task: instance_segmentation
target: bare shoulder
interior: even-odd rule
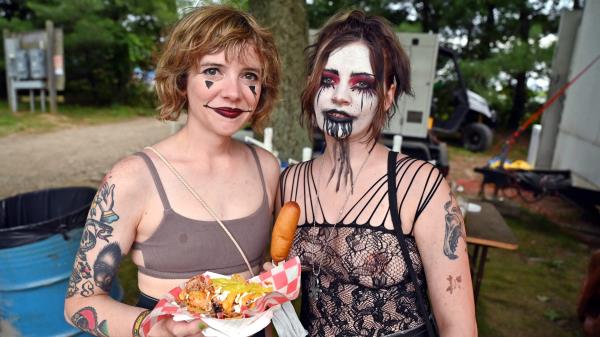
[[[258,156],[263,172],[265,177],[269,182],[274,181],[276,182],[279,176],[280,170],[280,165],[278,159],[270,152],[262,148],[258,147],[254,147]]]
[[[103,184],[118,185],[118,188],[114,190],[121,195],[126,196],[128,195],[135,196],[147,195],[148,191],[152,185],[152,178],[145,162],[140,156],[134,155],[129,155],[117,161],[103,179]]]

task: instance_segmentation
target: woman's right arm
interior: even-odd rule
[[[138,157],[132,156],[122,160],[114,166],[104,179],[92,203],[85,226],[79,249],[76,256],[66,295],[64,315],[67,322],[82,330],[97,336],[132,336],[134,323],[144,309],[120,303],[109,296],[110,289],[119,269],[121,258],[128,253],[136,237],[137,228],[148,205],[147,196],[154,194],[152,179],[142,159]],[[177,323],[172,320],[161,320],[150,332],[149,336],[202,336],[199,321],[188,323]]]
[[[144,309],[123,304],[110,298],[109,294],[113,281],[116,277],[122,257],[128,253],[136,236],[137,226],[141,219],[146,201],[145,184],[142,172],[143,164],[141,158],[129,157],[116,164],[103,180],[92,203],[85,226],[79,249],[77,253],[67,291],[65,303],[65,318],[69,323],[82,330],[97,336],[131,336],[134,322]]]

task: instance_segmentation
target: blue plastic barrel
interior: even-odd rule
[[[34,192],[9,198],[0,201],[0,233],[4,246],[0,246],[0,328],[2,336],[38,337],[49,336],[72,336],[82,332],[64,322],[64,301],[70,275],[83,230],[86,214],[95,192],[92,188],[66,188]],[[122,299],[122,291],[117,281],[113,285],[113,298]],[[10,242],[19,241],[17,247]]]

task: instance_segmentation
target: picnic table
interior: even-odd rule
[[[467,212],[465,218],[465,222],[467,238],[467,244],[474,246],[470,256],[471,273],[473,281],[475,303],[477,301],[486,263],[488,248],[496,248],[515,251],[518,247],[517,240],[512,231],[505,221],[503,217],[494,205],[488,202],[480,201],[471,202],[481,206],[480,212]]]

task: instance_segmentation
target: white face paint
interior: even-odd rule
[[[357,137],[363,137],[369,128],[374,117],[378,101],[376,90],[377,80],[371,67],[369,50],[363,42],[354,42],[332,52],[321,75],[321,85],[315,97],[314,108],[318,125],[324,132],[338,139],[343,139],[350,136]]]

